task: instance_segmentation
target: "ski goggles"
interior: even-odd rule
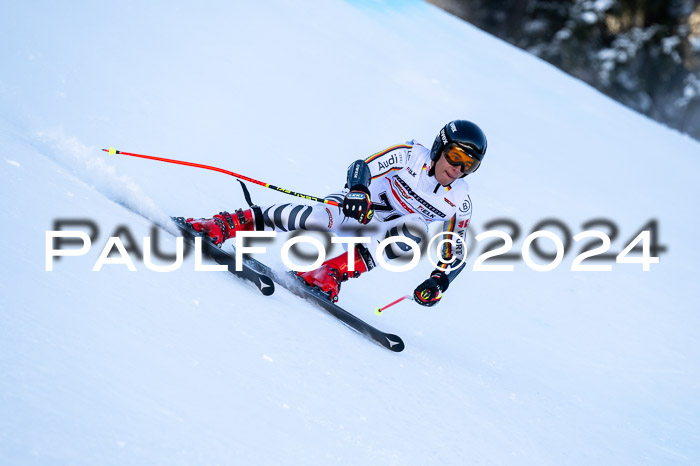
[[[450,144],[444,149],[443,153],[448,163],[453,166],[460,166],[462,171],[465,175],[472,173],[477,170],[480,164],[480,161],[466,152],[466,150],[454,144]]]

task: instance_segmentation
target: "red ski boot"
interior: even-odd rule
[[[237,231],[254,231],[254,225],[253,212],[249,209],[247,210],[237,209],[233,215],[225,211],[213,216],[211,219],[197,219],[189,218],[185,220],[198,232],[202,231],[212,238],[217,246],[221,247],[224,241],[235,236]]]
[[[317,269],[307,272],[297,272],[297,276],[303,278],[308,285],[320,288],[329,298],[332,302],[337,302],[341,282],[348,280],[349,276],[357,277],[371,268],[367,266],[360,250],[356,247],[354,257],[354,272],[349,271],[348,257],[349,253],[347,252],[326,261]]]

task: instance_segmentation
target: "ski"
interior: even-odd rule
[[[273,294],[275,290],[275,285],[270,275],[260,270],[269,270],[268,268],[254,259],[244,256],[241,265],[242,270],[236,271],[236,260],[234,256],[223,250],[214,244],[207,235],[195,231],[193,227],[185,221],[184,217],[171,217],[172,221],[182,233],[184,238],[193,245],[196,237],[202,237],[202,253],[219,264],[227,266],[229,272],[254,284],[262,294],[267,296]]]
[[[250,257],[243,255],[242,270],[236,272],[235,267],[236,261],[234,256],[216,246],[206,235],[196,232],[190,224],[186,223],[184,217],[172,217],[173,221],[190,243],[194,244],[194,238],[198,236],[202,238],[203,253],[218,263],[228,267],[229,272],[255,284],[264,295],[270,295],[274,292],[275,282],[297,296],[316,305],[349,327],[370,340],[394,352],[402,352],[405,347],[403,340],[397,335],[386,333],[367,323],[334,303],[320,290],[306,285],[304,281],[291,271],[284,274],[277,273],[266,265]]]
[[[294,294],[310,302],[316,304],[328,313],[339,320],[346,325],[372,341],[394,352],[400,352],[404,350],[405,346],[403,341],[398,335],[386,333],[367,323],[334,303],[321,291],[317,288],[310,287],[299,277],[293,272],[288,272],[285,276],[281,277],[275,274],[275,281],[283,287],[287,289]]]

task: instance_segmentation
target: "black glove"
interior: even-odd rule
[[[431,276],[431,277],[416,287],[413,297],[415,301],[424,306],[432,306],[438,303],[442,297],[442,293],[449,287],[449,280],[446,274],[443,271],[435,270]]]
[[[346,195],[343,201],[342,206],[343,214],[347,217],[353,218],[362,224],[367,224],[373,217],[374,211],[371,207],[370,193],[367,187],[361,185],[357,185],[352,187],[350,191]]]

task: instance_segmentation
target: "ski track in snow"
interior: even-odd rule
[[[170,225],[170,216],[161,210],[151,198],[147,196],[136,182],[130,177],[118,174],[116,167],[108,163],[103,153],[92,147],[88,147],[80,143],[77,138],[64,136],[61,131],[53,130],[44,130],[36,134],[37,145],[42,148],[43,152],[70,171],[76,176],[111,200],[142,216],[153,223],[164,227],[173,234],[177,234],[177,230]]]

